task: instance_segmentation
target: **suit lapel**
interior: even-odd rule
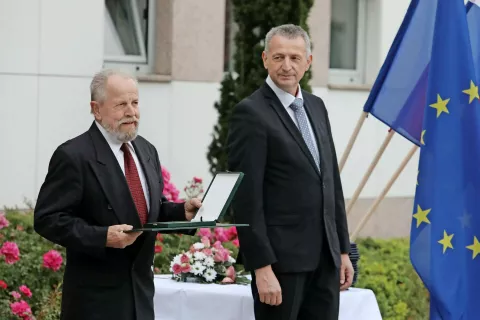
[[[151,159],[143,144],[135,141],[131,144],[134,146],[136,154],[139,160],[141,165],[148,185],[150,202],[149,206],[150,208],[148,218],[148,222],[152,222],[157,221],[159,213],[160,190],[159,180],[155,178],[158,176],[158,175],[153,163],[155,163]]]
[[[295,140],[300,147],[304,154],[308,159],[314,170],[320,175],[320,173],[316,165],[315,161],[302,136],[300,131],[292,120],[290,116],[278,98],[270,87],[265,82],[263,89],[265,96],[269,101],[270,105],[274,110],[277,114],[289,132]]]
[[[101,186],[109,203],[121,224],[128,224],[134,227],[140,227],[141,223],[138,215],[125,177],[118,163],[107,142],[94,122],[89,131],[96,153],[96,160],[89,163]]]

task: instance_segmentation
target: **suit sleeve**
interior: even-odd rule
[[[244,172],[244,177],[232,203],[236,223],[243,224],[249,224],[249,227],[241,227],[237,229],[240,245],[240,249],[243,253],[246,261],[245,266],[246,270],[254,270],[275,263],[276,257],[267,235],[263,206],[263,180],[267,157],[267,136],[265,128],[260,122],[249,106],[245,104],[239,104],[234,109],[230,120],[228,140],[228,162],[230,171]]]
[[[341,254],[348,254],[350,251],[350,243],[347,220],[346,215],[345,204],[342,185],[335,148],[328,115],[328,114],[325,108],[325,113],[326,121],[328,129],[329,140],[331,148],[332,158],[333,156],[332,163],[334,184],[335,204],[335,212],[337,232],[338,237],[340,245]]]
[[[84,252],[102,259],[105,257],[107,234],[108,227],[104,226],[97,226],[89,225],[80,215],[78,211],[82,199],[83,187],[83,180],[80,167],[66,151],[61,145],[54,153],[51,159],[45,180],[40,190],[34,211],[34,228],[36,232],[48,240],[64,247]]]

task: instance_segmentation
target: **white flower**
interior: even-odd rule
[[[199,250],[203,249],[203,248],[206,246],[202,243],[196,242],[198,243],[193,244],[194,249]]]
[[[201,275],[206,268],[207,267],[203,266],[201,262],[196,262],[196,263],[192,265],[191,270],[192,268],[192,273],[195,275]]]
[[[215,270],[211,268],[209,268],[205,271],[204,276],[204,277],[207,282],[211,282],[212,281],[215,279],[217,274]]]
[[[206,255],[202,252],[195,252],[194,255],[195,260],[204,260],[206,257]]]
[[[233,263],[237,262],[236,261],[232,256],[229,256],[228,261],[228,262]]]
[[[176,255],[173,259],[173,260],[171,264],[173,267],[173,264],[181,264],[181,258],[182,254],[180,254]]]
[[[206,257],[204,261],[204,265],[208,267],[214,267],[215,263],[213,258],[211,257]]]

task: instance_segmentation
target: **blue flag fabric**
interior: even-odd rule
[[[437,0],[435,10],[430,13],[435,18],[431,56],[426,83],[426,90],[423,123],[423,142],[420,153],[419,170],[411,228],[410,251],[411,262],[430,293],[430,319],[439,320],[472,320],[480,318],[480,313],[477,305],[480,300],[480,204],[480,108],[477,79],[468,29],[467,16],[463,0]],[[433,1],[423,1],[432,4]]]
[[[426,104],[426,90],[428,74],[432,52],[432,44],[434,31],[435,15],[431,12],[435,12],[438,0],[412,0],[398,32],[364,106],[364,111],[369,113],[412,142],[420,146],[421,142],[424,109]],[[466,10],[468,14],[469,31],[472,41],[472,48],[476,65],[480,63],[480,7],[468,2]]]

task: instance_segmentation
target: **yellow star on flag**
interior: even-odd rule
[[[470,83],[470,88],[462,91],[464,93],[468,94],[469,96],[469,105],[474,99],[475,98],[480,99],[479,95],[478,86],[475,86],[472,80]]]
[[[437,94],[437,102],[433,104],[432,104],[429,106],[437,110],[437,118],[442,114],[440,113],[444,112],[448,114],[449,112],[447,108],[447,105],[450,99],[449,98],[444,100],[443,101],[439,94]]]
[[[453,245],[452,245],[451,241],[454,235],[455,234],[448,235],[446,231],[447,230],[444,230],[443,237],[442,239],[437,242],[443,245],[443,253],[445,253],[447,248],[449,248],[453,249]]]
[[[472,259],[474,259],[480,252],[480,243],[476,237],[475,235],[474,237],[474,242],[473,244],[466,247],[466,248],[471,250],[473,251],[473,255]]]
[[[424,138],[424,136],[426,132],[426,130],[423,130],[421,134],[421,141],[420,141],[422,145],[425,145]]]
[[[427,217],[428,214],[430,213],[431,209],[422,210],[420,206],[421,205],[417,205],[417,214],[416,212],[413,216],[416,220],[417,218],[417,225],[416,223],[417,228],[419,227],[422,222],[424,222],[430,224],[430,222],[428,218]]]

